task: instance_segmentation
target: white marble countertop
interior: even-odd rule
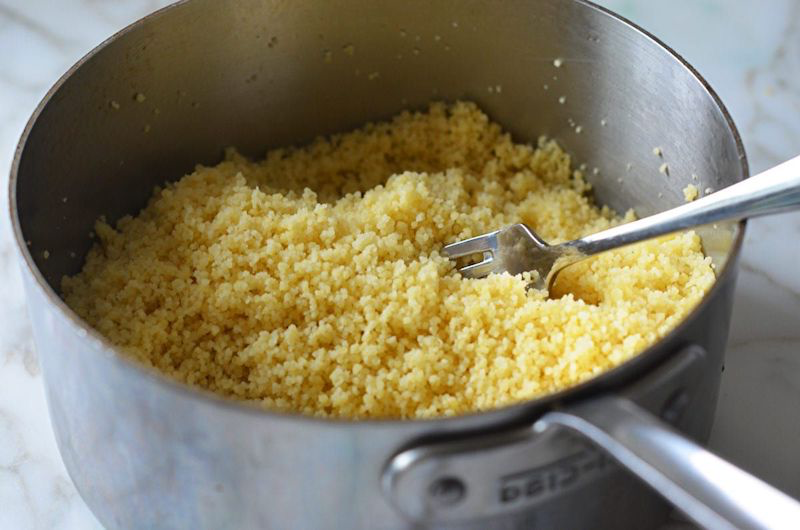
[[[724,377],[711,447],[723,456],[795,496],[800,497],[800,413],[800,276],[795,268],[800,261],[800,212],[750,222],[736,295]],[[600,2],[644,26],[686,57],[716,88],[740,128],[754,173],[800,153],[800,0],[674,0],[666,3],[643,0],[608,0]],[[32,342],[7,213],[0,216],[0,355],[0,529],[58,528],[87,529],[100,526],[80,498],[65,471],[51,431],[38,365]],[[157,0],[0,0],[0,188],[4,191],[15,144],[32,110],[53,82],[82,55],[119,28],[168,2]]]

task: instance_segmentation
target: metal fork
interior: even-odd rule
[[[524,224],[515,224],[506,228],[444,246],[443,253],[452,259],[483,253],[484,258],[481,262],[467,265],[458,269],[465,278],[480,278],[492,273],[508,272],[514,275],[534,271],[539,274],[532,283],[534,288],[550,290],[559,272],[568,266],[596,254],[692,227],[722,221],[767,215],[800,208],[800,157],[796,157],[757,175],[697,200],[660,213],[571,241],[551,246]]]

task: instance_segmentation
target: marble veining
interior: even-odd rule
[[[722,388],[711,446],[725,457],[800,498],[797,448],[800,438],[800,316],[800,212],[750,221],[742,259]],[[754,173],[798,154],[800,138],[800,0],[679,0],[658,3],[645,0],[607,0],[599,2],[640,24],[676,49],[707,78],[726,104],[740,129]],[[31,528],[88,529],[100,527],[70,482],[58,453],[49,422],[40,373],[32,341],[7,214],[0,216],[0,353],[0,528]],[[53,82],[87,51],[117,30],[141,16],[169,3],[162,0],[0,0],[0,93],[0,189],[5,190],[13,150],[29,114]]]

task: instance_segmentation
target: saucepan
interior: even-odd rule
[[[25,128],[13,165],[10,185],[12,217],[52,424],[64,462],[76,486],[99,520],[108,528],[347,528],[458,527],[643,528],[658,525],[673,504],[703,526],[778,526],[799,520],[795,501],[707,452],[697,445],[708,437],[718,391],[744,223],[719,224],[698,230],[718,273],[714,286],[691,314],[667,336],[628,362],[579,386],[506,408],[445,419],[405,421],[341,421],[280,414],[228,401],[171,381],[127,359],[69,309],[58,295],[61,277],[81,270],[95,220],[102,215],[112,222],[143,207],[156,185],[183,175],[197,163],[216,163],[227,145],[257,157],[268,148],[301,143],[438,100],[473,100],[522,142],[544,134],[557,140],[580,163],[585,163],[597,200],[622,212],[633,207],[641,217],[680,204],[686,183],[717,190],[749,176],[745,156],[736,128],[716,94],[691,66],[649,34],[606,10],[581,0],[431,0],[383,1],[189,0],[161,10],[121,31],[81,60],[49,92]]]

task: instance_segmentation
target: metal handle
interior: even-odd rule
[[[410,520],[423,524],[447,524],[506,515],[520,510],[537,511],[564,496],[574,495],[595,483],[608,486],[622,470],[611,462],[617,461],[704,528],[796,528],[800,523],[800,503],[772,487],[712,454],[657,419],[634,402],[667,415],[670,410],[680,415],[681,407],[691,406],[691,400],[675,400],[687,390],[701,384],[706,365],[703,349],[690,345],[676,353],[662,365],[624,390],[620,396],[603,396],[546,413],[533,424],[509,430],[491,430],[407,447],[389,460],[382,476],[383,492],[397,510]],[[602,496],[601,490],[592,494]]]
[[[800,157],[796,157],[766,171],[690,203],[629,223],[587,236],[569,244],[585,254],[589,255],[696,226],[727,220],[734,220],[776,213],[800,208]]]
[[[582,404],[565,411],[550,412],[535,423],[534,429],[541,432],[555,425],[577,432],[594,442],[625,467],[651,486],[701,526],[708,528],[797,528],[800,523],[800,503],[769,485],[730,464],[679,434],[627,399],[616,397],[605,397]]]

